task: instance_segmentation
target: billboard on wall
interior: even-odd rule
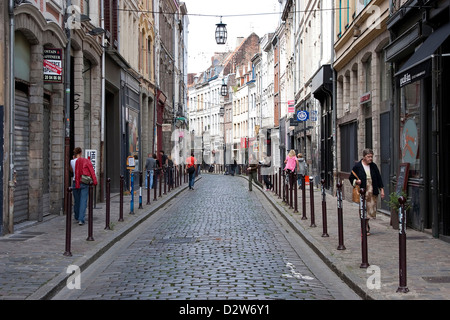
[[[44,48],[43,61],[43,74],[45,83],[62,83],[62,49],[58,48]]]

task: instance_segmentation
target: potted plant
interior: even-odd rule
[[[407,197],[407,195],[405,191],[401,191],[400,193],[396,192],[392,192],[389,194],[389,198],[384,201],[387,203],[391,210],[391,224],[394,229],[398,229],[399,228],[398,224],[399,224],[398,216],[400,205],[398,201],[399,197],[403,196],[403,197],[408,200],[405,202],[405,211],[409,210],[411,207]]]

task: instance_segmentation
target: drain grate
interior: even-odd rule
[[[450,276],[434,276],[430,277],[421,277],[426,281],[432,283],[450,283]]]

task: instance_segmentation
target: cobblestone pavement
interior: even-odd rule
[[[322,262],[312,270],[307,266],[298,252],[289,242],[284,230],[270,212],[270,204],[259,191],[249,192],[247,180],[218,175],[204,175],[193,191],[187,190],[175,201],[133,232],[135,236],[127,242],[125,238],[118,247],[81,273],[80,290],[63,289],[54,299],[171,299],[189,300],[256,299],[260,300],[273,299],[314,299],[321,300],[350,298],[358,299],[357,295],[347,288],[338,277],[323,284],[316,274],[323,273],[334,274]]]

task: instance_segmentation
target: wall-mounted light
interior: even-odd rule
[[[226,24],[222,23],[222,19],[221,17],[220,23],[216,24],[215,38],[217,44],[225,44],[227,40],[227,33]]]

